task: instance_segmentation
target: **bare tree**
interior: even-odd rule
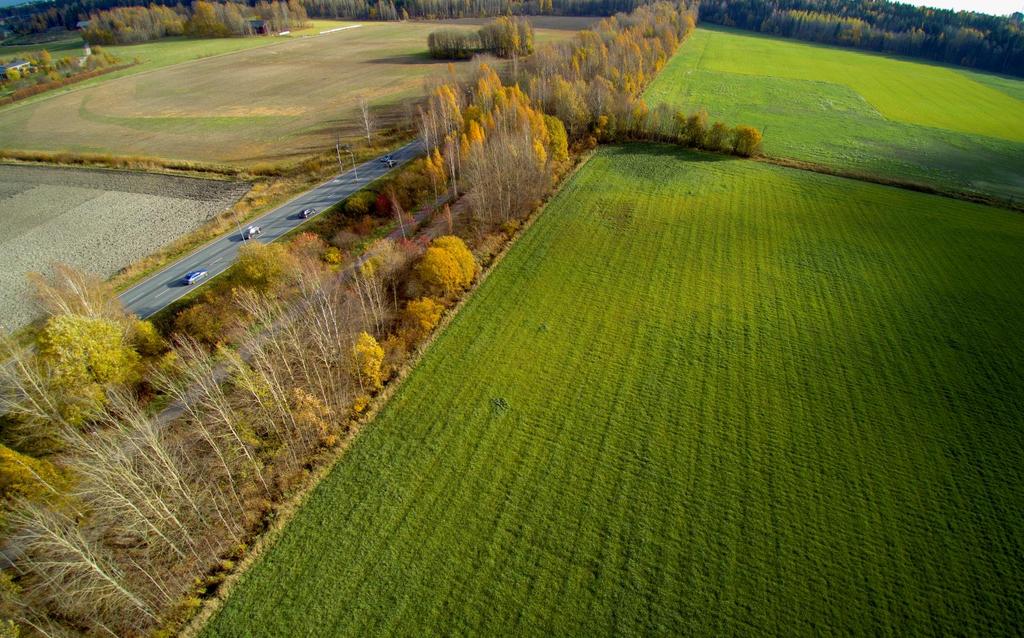
[[[221,376],[211,358],[194,339],[180,338],[175,348],[177,364],[173,374],[159,373],[155,375],[155,385],[179,405],[191,419],[197,435],[206,443],[217,459],[217,465],[222,469],[231,496],[240,512],[245,511],[241,498],[240,475],[244,473],[238,465],[240,461],[249,467],[265,492],[270,492],[263,476],[263,468],[252,448],[252,442],[221,384]]]
[[[73,519],[58,511],[34,503],[22,503],[10,516],[10,521],[17,531],[12,535],[11,544],[23,549],[18,564],[24,576],[25,595],[37,605],[59,611],[63,615],[92,626],[139,627],[157,620],[157,603],[147,598],[116,563],[108,550],[88,535]]]
[[[372,114],[370,110],[370,106],[368,101],[365,97],[361,96],[358,101],[358,104],[368,146],[372,146],[372,136],[375,126],[375,122]]]
[[[127,315],[113,288],[99,277],[79,271],[65,264],[58,263],[53,265],[53,272],[51,276],[45,276],[39,273],[29,273],[29,280],[33,287],[33,297],[39,310],[49,316],[73,314],[96,318],[120,320]]]
[[[59,447],[58,432],[62,429],[71,427],[64,417],[66,406],[77,399],[57,389],[53,381],[49,368],[27,348],[19,344],[10,336],[0,331],[0,413],[13,417],[6,430],[9,436],[18,447],[35,450],[51,451]]]

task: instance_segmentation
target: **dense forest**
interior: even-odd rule
[[[933,9],[879,0],[708,0],[701,4],[700,19],[706,22],[810,41],[923,58],[1024,77],[1024,15],[1017,13],[1007,18],[969,12]]]

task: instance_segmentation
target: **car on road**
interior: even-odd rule
[[[208,271],[204,269],[198,269],[187,273],[182,280],[185,285],[193,285],[208,277]]]
[[[250,225],[243,232],[243,239],[252,239],[262,234],[262,228],[257,225]]]
[[[395,166],[396,162],[391,155],[387,155],[380,158],[380,162],[386,164],[389,168]]]
[[[316,213],[316,209],[312,208],[307,208],[302,210],[299,214],[300,217],[304,219],[308,219]]]

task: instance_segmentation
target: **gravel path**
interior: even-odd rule
[[[33,318],[26,276],[31,271],[47,271],[53,262],[62,262],[107,278],[123,267],[191,231],[236,201],[246,192],[249,184],[128,172],[45,167],[0,165],[0,325],[10,329],[23,325]]]

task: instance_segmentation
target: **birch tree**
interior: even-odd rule
[[[375,123],[373,116],[370,110],[370,106],[368,100],[364,97],[361,96],[358,101],[359,109],[368,147],[372,147],[372,135],[374,131]]]

